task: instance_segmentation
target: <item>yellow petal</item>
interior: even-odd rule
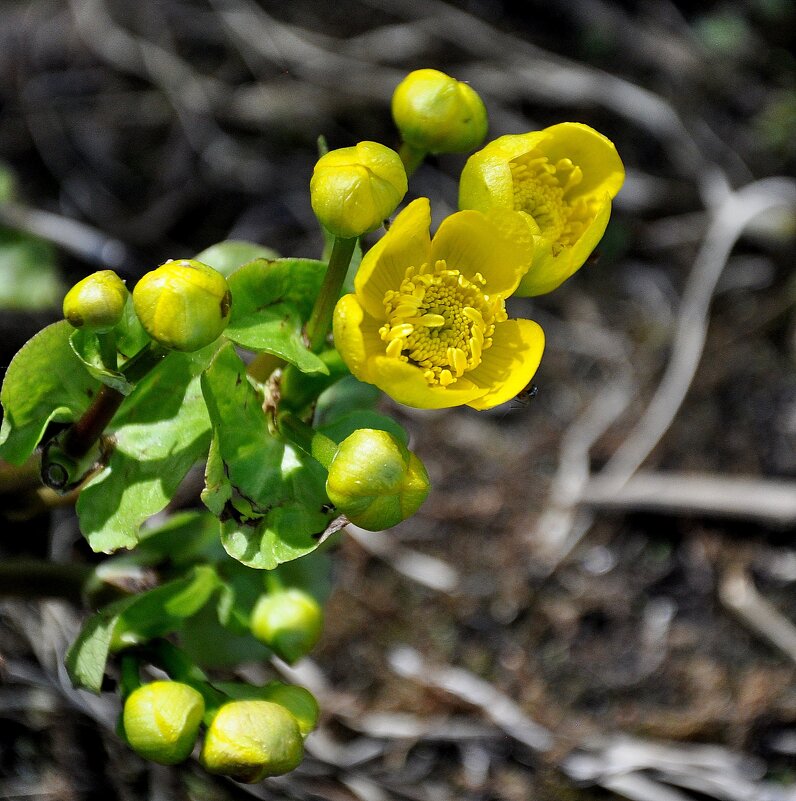
[[[527,215],[505,209],[493,209],[487,215],[477,211],[462,211],[445,218],[431,243],[431,260],[445,259],[448,269],[458,269],[471,281],[478,272],[487,280],[483,290],[485,294],[506,297],[514,291],[531,263],[533,255],[533,238],[532,229],[526,221]]]
[[[333,330],[335,346],[351,372],[357,378],[366,382],[373,383],[370,377],[369,362],[375,354],[384,353],[385,345],[381,340],[379,333],[380,322],[364,311],[355,294],[348,294],[340,298],[335,308],[333,322]]]
[[[544,136],[536,145],[536,151],[548,157],[550,163],[555,164],[561,159],[569,159],[582,170],[583,177],[581,182],[572,190],[571,197],[608,194],[611,199],[616,196],[624,182],[625,172],[623,164],[612,141],[589,126],[579,123],[565,122],[547,128],[542,132]]]
[[[491,347],[484,352],[481,364],[467,375],[469,379],[488,389],[485,394],[469,402],[468,405],[479,410],[489,409],[513,398],[530,382],[540,363],[544,347],[544,334],[540,326],[532,320],[518,319],[496,324]]]
[[[408,406],[425,409],[436,409],[453,407],[469,403],[486,392],[484,388],[475,385],[465,378],[457,380],[453,385],[446,388],[438,385],[430,386],[423,375],[424,370],[411,364],[384,356],[373,358],[370,363],[370,381],[395,400]]]
[[[575,273],[586,261],[603,236],[609,220],[611,209],[610,199],[606,195],[604,201],[597,209],[595,218],[571,248],[565,248],[553,257],[550,241],[537,238],[534,260],[532,267],[523,277],[515,294],[524,297],[541,295],[554,290]]]
[[[492,141],[468,159],[460,177],[459,202],[459,209],[476,209],[484,212],[495,207],[514,209],[514,194],[512,174],[509,163],[513,159],[531,150],[539,140],[544,132],[537,131],[524,134],[505,135]]]
[[[355,278],[354,285],[357,296],[369,314],[379,319],[384,319],[384,295],[389,290],[397,290],[404,278],[407,268],[411,266],[419,267],[429,259],[430,243],[429,231],[431,219],[430,206],[427,198],[419,198],[407,206],[395,219],[387,232],[368,252],[364,257]]]

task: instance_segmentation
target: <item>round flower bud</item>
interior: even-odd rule
[[[323,613],[321,607],[313,596],[297,588],[289,588],[261,596],[254,607],[251,618],[251,630],[255,637],[270,647],[280,658],[292,664],[307,654],[314,646],[321,636],[323,625]]]
[[[428,475],[420,459],[407,449],[393,436],[385,431],[370,429],[358,429],[340,444],[330,464],[326,488],[329,499],[352,523],[365,529],[375,531],[390,528],[415,513],[425,500],[431,487]]]
[[[266,698],[286,708],[297,720],[301,734],[305,737],[316,728],[319,716],[319,708],[317,700],[308,690],[300,686],[285,684],[281,682],[274,682],[266,687]]]
[[[128,293],[124,283],[113,270],[103,270],[91,274],[74,285],[65,296],[63,303],[63,315],[74,328],[84,328],[100,333],[105,333],[114,327],[122,318]]]
[[[134,308],[144,328],[151,338],[166,348],[187,352],[199,350],[214,341],[224,330],[229,320],[231,308],[231,295],[225,278],[213,268],[194,260],[181,259],[167,262],[142,277],[133,290]]]
[[[468,84],[458,81],[444,73],[433,69],[421,69],[410,73],[397,87],[392,97],[392,115],[404,141],[415,148],[430,153],[456,153],[472,150],[480,146],[486,137],[488,122],[486,109],[480,97]]]
[[[339,238],[353,238],[376,229],[394,212],[407,191],[407,179],[404,167],[398,154],[389,148],[376,142],[364,141],[355,146],[330,151],[319,159],[315,166],[310,184],[311,202],[313,210],[324,227]]]
[[[157,681],[139,687],[131,693],[124,704],[123,715],[123,726],[126,739],[134,751],[146,759],[165,765],[177,764],[189,756],[194,746],[205,709],[203,697],[198,691],[186,684],[174,681]]]
[[[227,703],[220,707],[210,724],[206,733],[201,754],[201,762],[210,773],[226,775],[245,783],[257,782],[269,776],[281,775],[296,768],[303,758],[303,742],[298,723],[292,714],[280,704],[264,700],[242,700]]]

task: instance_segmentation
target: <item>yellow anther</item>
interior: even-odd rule
[[[419,326],[424,326],[428,328],[438,328],[445,325],[445,318],[439,314],[427,313],[418,318],[416,324]]]
[[[386,356],[393,358],[398,358],[401,356],[404,344],[404,341],[400,339],[392,339],[388,344],[386,348]]]

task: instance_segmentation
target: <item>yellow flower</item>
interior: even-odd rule
[[[388,147],[375,142],[363,141],[354,146],[330,151],[321,157],[316,164],[310,184],[311,205],[319,221],[334,235],[343,238],[353,238],[376,229],[394,212],[407,191],[407,176],[399,155]]]
[[[612,142],[589,126],[578,123],[562,123],[539,131],[500,137],[469,158],[461,175],[459,208],[486,211],[494,207],[519,210],[526,218],[535,234],[536,245],[532,267],[521,280],[517,295],[532,296],[551,292],[581,267],[602,237],[610,216],[611,202],[623,184],[625,174],[623,165]]]
[[[400,403],[420,408],[443,408],[466,404],[477,409],[491,408],[516,396],[529,382],[540,363],[544,342],[543,330],[533,321],[507,319],[505,299],[513,293],[532,259],[533,243],[530,229],[520,214],[499,208],[486,214],[476,211],[460,211],[444,220],[432,241],[429,234],[430,208],[426,197],[413,201],[395,220],[386,235],[365,255],[355,279],[355,293],[342,296],[335,309],[334,334],[336,346],[352,373],[362,381],[374,384]]]

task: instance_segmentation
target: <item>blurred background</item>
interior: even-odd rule
[[[142,762],[119,742],[113,730],[117,701],[72,692],[60,661],[79,624],[81,610],[59,601],[0,601],[0,797],[11,799],[319,799],[323,801],[592,801],[622,797],[642,801],[793,801],[796,797],[796,402],[795,223],[796,63],[791,47],[795,10],[790,0],[688,3],[599,0],[506,1],[370,0],[259,2],[252,0],[4,0],[0,6],[0,368],[28,338],[57,317],[66,286],[104,266],[133,281],[166,259],[190,256],[222,238],[250,239],[288,255],[317,257],[323,244],[307,196],[320,133],[336,148],[367,138],[398,146],[389,111],[390,93],[408,70],[433,66],[472,83],[490,110],[490,138],[572,120],[587,123],[613,139],[628,171],[599,253],[574,277],[549,297],[516,301],[515,311],[541,322],[548,342],[534,398],[521,398],[489,414],[462,409],[431,413],[393,407],[433,478],[433,494],[418,515],[385,535],[350,531],[335,555],[335,582],[323,641],[295,676],[316,692],[326,715],[299,771],[249,788],[205,775],[194,763],[170,770]],[[13,497],[5,496],[0,554],[84,558],[86,550],[68,507],[20,522]],[[428,160],[412,180],[409,197],[429,195],[437,222],[455,209],[462,156]]]

